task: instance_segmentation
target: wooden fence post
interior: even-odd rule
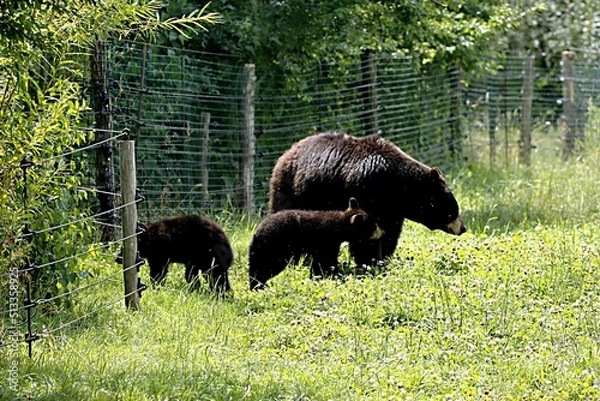
[[[254,120],[254,98],[256,77],[255,74],[255,66],[252,64],[245,64],[244,69],[243,105],[242,107],[243,113],[242,130],[241,169],[242,207],[248,214],[252,214],[254,210],[254,167],[255,145]]]
[[[461,91],[462,93],[461,76],[461,71],[457,63],[449,69],[448,76],[450,91],[449,127],[450,135],[450,141],[449,146],[450,156],[453,161],[459,161],[463,154],[462,143],[462,131],[461,126],[462,114]]]
[[[143,47],[141,69],[140,86],[138,90],[138,107],[137,111],[136,132],[136,140],[139,144],[139,141],[141,133],[142,119],[143,99],[146,92],[145,84],[146,78],[146,66],[148,49],[147,47],[147,43],[144,43]]]
[[[489,149],[489,159],[490,167],[494,166],[496,161],[497,141],[496,135],[498,122],[497,121],[498,116],[497,101],[497,93],[494,87],[490,85],[487,89],[486,94],[486,100],[488,120],[488,127]]]
[[[563,148],[563,157],[569,157],[574,152],[577,129],[576,124],[577,123],[575,99],[574,74],[575,76],[574,63],[575,53],[572,51],[562,51],[562,67],[563,89],[563,109],[565,121],[565,128]]]
[[[139,309],[138,275],[137,258],[137,239],[136,235],[137,225],[136,180],[135,143],[133,140],[121,141],[120,154],[120,170],[122,202],[123,206],[122,211],[123,258],[123,266],[125,297],[125,304],[128,309],[135,310]]]
[[[207,112],[202,112],[201,115],[202,132],[200,161],[201,181],[203,197],[203,204],[205,208],[208,204],[209,200],[209,179],[208,160],[209,142],[210,122],[211,114]]]
[[[534,55],[528,55],[524,61],[523,92],[521,116],[521,127],[519,145],[519,162],[526,165],[530,165],[532,143],[531,139],[532,127],[532,106],[533,94],[534,72]]]
[[[361,54],[362,83],[360,92],[361,92],[363,100],[363,109],[362,117],[365,135],[377,134],[379,130],[378,117],[377,79],[377,70],[376,57],[374,53],[367,50]]]
[[[96,41],[90,58],[91,72],[91,89],[95,120],[95,140],[101,144],[98,148],[96,156],[96,182],[97,194],[101,216],[99,219],[104,223],[102,227],[101,242],[106,243],[115,240],[115,232],[114,225],[116,218],[114,214],[114,200],[112,194],[114,190],[114,167],[112,161],[113,148],[109,140],[112,136],[112,114],[108,84],[108,62],[105,42]]]

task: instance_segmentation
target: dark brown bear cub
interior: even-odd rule
[[[140,224],[143,230],[138,236],[138,245],[140,256],[147,259],[149,264],[151,281],[155,284],[160,284],[164,283],[170,263],[180,263],[185,265],[185,278],[187,282],[196,284],[200,270],[212,289],[221,295],[231,290],[228,278],[228,272],[233,260],[233,254],[228,237],[220,226],[213,221],[205,217],[194,215],[185,215],[144,225]]]
[[[339,249],[342,242],[354,240],[376,240],[384,234],[377,224],[360,208],[356,199],[350,198],[348,210],[342,211],[322,211],[288,210],[269,215],[259,224],[253,237],[249,249],[249,282],[251,290],[263,287],[267,281],[284,270],[289,262],[298,260],[301,255],[308,255],[311,259],[311,276],[329,276],[336,273]]]

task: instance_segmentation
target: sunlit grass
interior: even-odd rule
[[[236,257],[232,272],[233,299],[215,300],[208,291],[190,292],[183,279],[183,268],[173,267],[165,288],[145,290],[139,313],[126,312],[121,301],[34,344],[32,360],[22,347],[19,362],[19,394],[0,387],[1,399],[15,399],[17,395],[38,400],[425,400],[539,400],[584,400],[600,398],[600,325],[596,316],[600,306],[600,245],[599,218],[600,193],[596,181],[600,175],[600,153],[597,148],[567,163],[546,155],[530,166],[493,169],[479,165],[448,175],[470,230],[458,238],[407,222],[396,253],[384,269],[365,277],[349,276],[342,280],[310,280],[307,267],[294,266],[273,279],[265,292],[249,292],[247,278],[247,247],[257,221],[227,215],[216,216],[229,234]],[[80,299],[76,310],[44,318],[49,328],[116,298],[124,291],[119,277]],[[107,274],[116,268],[113,262],[87,260],[97,274]],[[142,279],[148,282],[146,267],[141,270]],[[344,247],[341,260],[349,259]]]
[[[538,225],[575,225],[600,220],[600,191],[596,177],[600,177],[600,154],[598,148],[600,141],[600,120],[596,123],[592,117],[592,125],[587,135],[588,140],[581,151],[565,161],[561,156],[558,138],[560,134],[560,129],[537,137],[536,147],[532,152],[530,165],[521,165],[516,162],[518,158],[518,148],[512,147],[509,160],[491,165],[485,161],[473,163],[470,168],[457,172],[453,176],[452,186],[458,190],[460,203],[470,227],[476,231],[503,230],[534,227]],[[511,141],[516,142],[519,134],[515,132]]]

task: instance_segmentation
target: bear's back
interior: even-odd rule
[[[342,132],[327,132],[307,137],[297,142],[286,152],[282,158],[287,154],[296,161],[316,159],[318,165],[326,166],[331,164],[335,166],[341,163],[360,163],[373,164],[373,167],[378,167],[377,163],[371,163],[375,160],[388,165],[399,162],[406,163],[418,163],[415,159],[404,152],[392,142],[377,135],[371,135],[363,137],[355,137]]]
[[[270,241],[287,241],[291,239],[298,239],[304,238],[311,240],[316,236],[325,238],[341,230],[340,226],[344,224],[344,213],[341,211],[315,211],[290,209],[280,211],[276,213],[268,215],[259,225],[256,230],[255,237],[268,237]]]
[[[170,250],[174,254],[182,255],[185,258],[198,252],[199,246],[208,249],[217,245],[223,246],[230,249],[230,243],[228,238],[222,227],[210,219],[199,215],[185,215],[158,221],[147,226],[148,234],[153,242],[162,244]]]
[[[271,212],[292,208],[321,209],[341,209],[349,196],[355,196],[369,213],[378,213],[372,206],[373,202],[380,204],[390,198],[390,190],[394,190],[414,179],[414,172],[429,170],[426,166],[411,157],[390,141],[375,135],[358,138],[341,132],[329,132],[309,136],[297,142],[279,158],[273,170],[270,183],[269,208]]]

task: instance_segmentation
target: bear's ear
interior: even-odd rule
[[[355,224],[364,222],[366,220],[366,216],[363,214],[354,214],[356,215],[352,215],[350,219],[350,224],[353,225]]]
[[[359,207],[358,201],[353,197],[351,197],[349,201],[349,209],[358,209]]]
[[[432,179],[437,180],[444,180],[442,173],[440,169],[436,167],[432,167],[429,173],[429,174]]]

